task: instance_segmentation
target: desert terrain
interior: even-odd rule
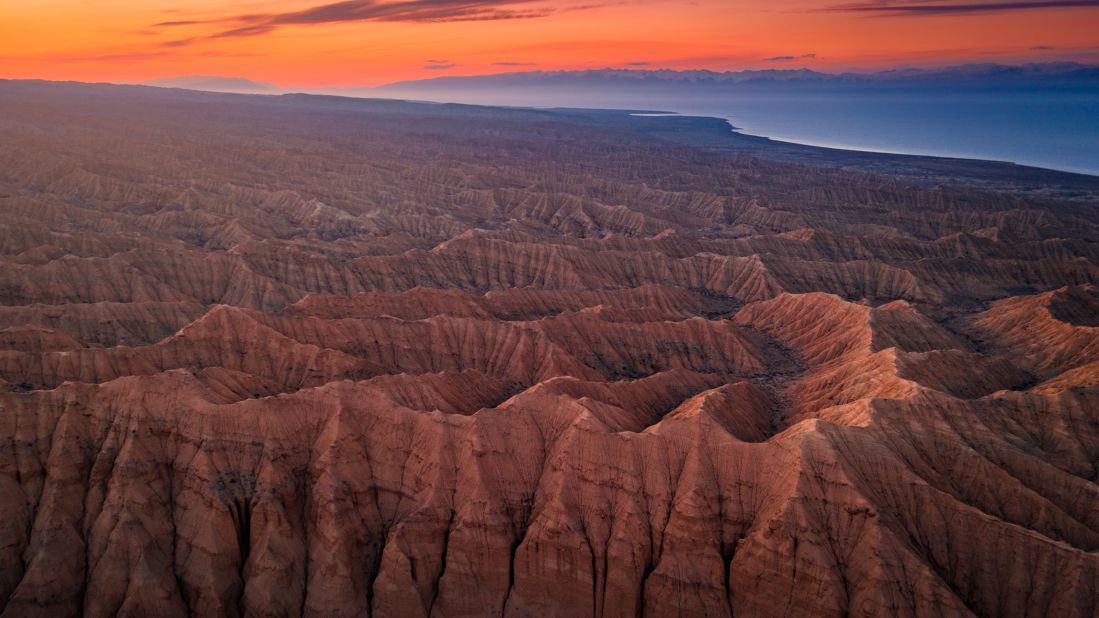
[[[0,81],[0,610],[3,616],[1061,616],[1099,616],[1099,179],[996,163],[827,151],[739,136],[718,120],[637,116],[613,111],[511,109],[298,95],[250,96],[152,88]]]

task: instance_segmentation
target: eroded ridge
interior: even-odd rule
[[[1060,202],[767,160],[710,137],[703,148],[653,129],[653,118],[305,97],[246,97],[134,88],[0,82],[0,607],[4,616],[288,616],[841,616],[1094,616],[1099,602],[1099,208],[1085,199]]]

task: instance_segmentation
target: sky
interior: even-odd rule
[[[867,71],[903,66],[933,66],[974,62],[1022,63],[1064,60],[1099,63],[1099,0],[342,0],[291,0],[224,2],[209,0],[0,0],[0,77],[88,81],[135,82],[174,76],[207,75],[242,77],[289,87],[377,85],[399,80],[518,71],[604,68],[650,68],[731,70],[805,67],[823,71]]]

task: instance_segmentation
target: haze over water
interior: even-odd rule
[[[1032,65],[1028,67],[978,66],[899,74],[834,75],[806,72],[707,74],[605,71],[458,77],[400,83],[353,93],[357,96],[379,96],[488,105],[628,109],[726,118],[741,133],[808,145],[881,152],[1004,161],[1071,172],[1099,175],[1099,71],[1082,65]]]
[[[633,94],[570,90],[526,92],[519,89],[446,90],[444,86],[427,92],[398,91],[385,96],[400,95],[408,98],[489,105],[548,107],[585,107],[646,110],[725,118],[741,133],[801,144],[867,151],[1005,161],[1058,170],[1099,175],[1099,93],[1092,89],[1033,89],[976,89],[953,91],[946,89],[883,88],[845,89],[792,88],[779,91],[708,94],[685,89],[683,94]]]
[[[810,145],[887,152],[999,160],[1080,173],[1099,174],[1099,98],[1085,94],[1033,93],[932,93],[923,95],[904,92],[756,95],[729,98],[722,101],[686,102],[666,102],[676,112],[725,117],[743,133]]]

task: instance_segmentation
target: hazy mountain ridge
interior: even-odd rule
[[[917,68],[897,69],[868,73],[826,73],[803,68],[731,71],[723,72],[704,70],[673,70],[601,69],[570,71],[532,71],[470,76],[452,76],[396,82],[374,88],[381,90],[433,85],[453,86],[467,84],[500,85],[511,83],[591,81],[612,83],[651,82],[702,85],[760,84],[798,84],[893,85],[913,82],[922,85],[938,82],[954,84],[961,83],[998,84],[1023,82],[1032,83],[1054,82],[1099,85],[1099,67],[1077,63],[1036,63],[1027,65],[970,64],[931,69]]]
[[[240,77],[208,76],[181,76],[162,78],[148,81],[141,84],[148,86],[233,93],[276,93],[284,91],[279,86],[270,83],[256,81]]]
[[[1099,66],[1068,62],[1014,64],[976,63],[937,68],[902,68],[866,73],[849,72],[829,73],[804,68],[728,71],[653,69],[619,69],[613,68],[551,71],[533,70],[481,75],[462,75],[398,81],[378,86],[353,86],[311,87],[282,86],[240,77],[208,76],[189,76],[169,77],[146,81],[143,85],[223,92],[257,93],[296,92],[365,95],[379,95],[407,89],[464,88],[571,84],[621,87],[626,86],[683,85],[726,87],[732,85],[926,85],[938,83],[945,85],[969,84],[974,85],[1060,85],[1073,84],[1099,88]]]

